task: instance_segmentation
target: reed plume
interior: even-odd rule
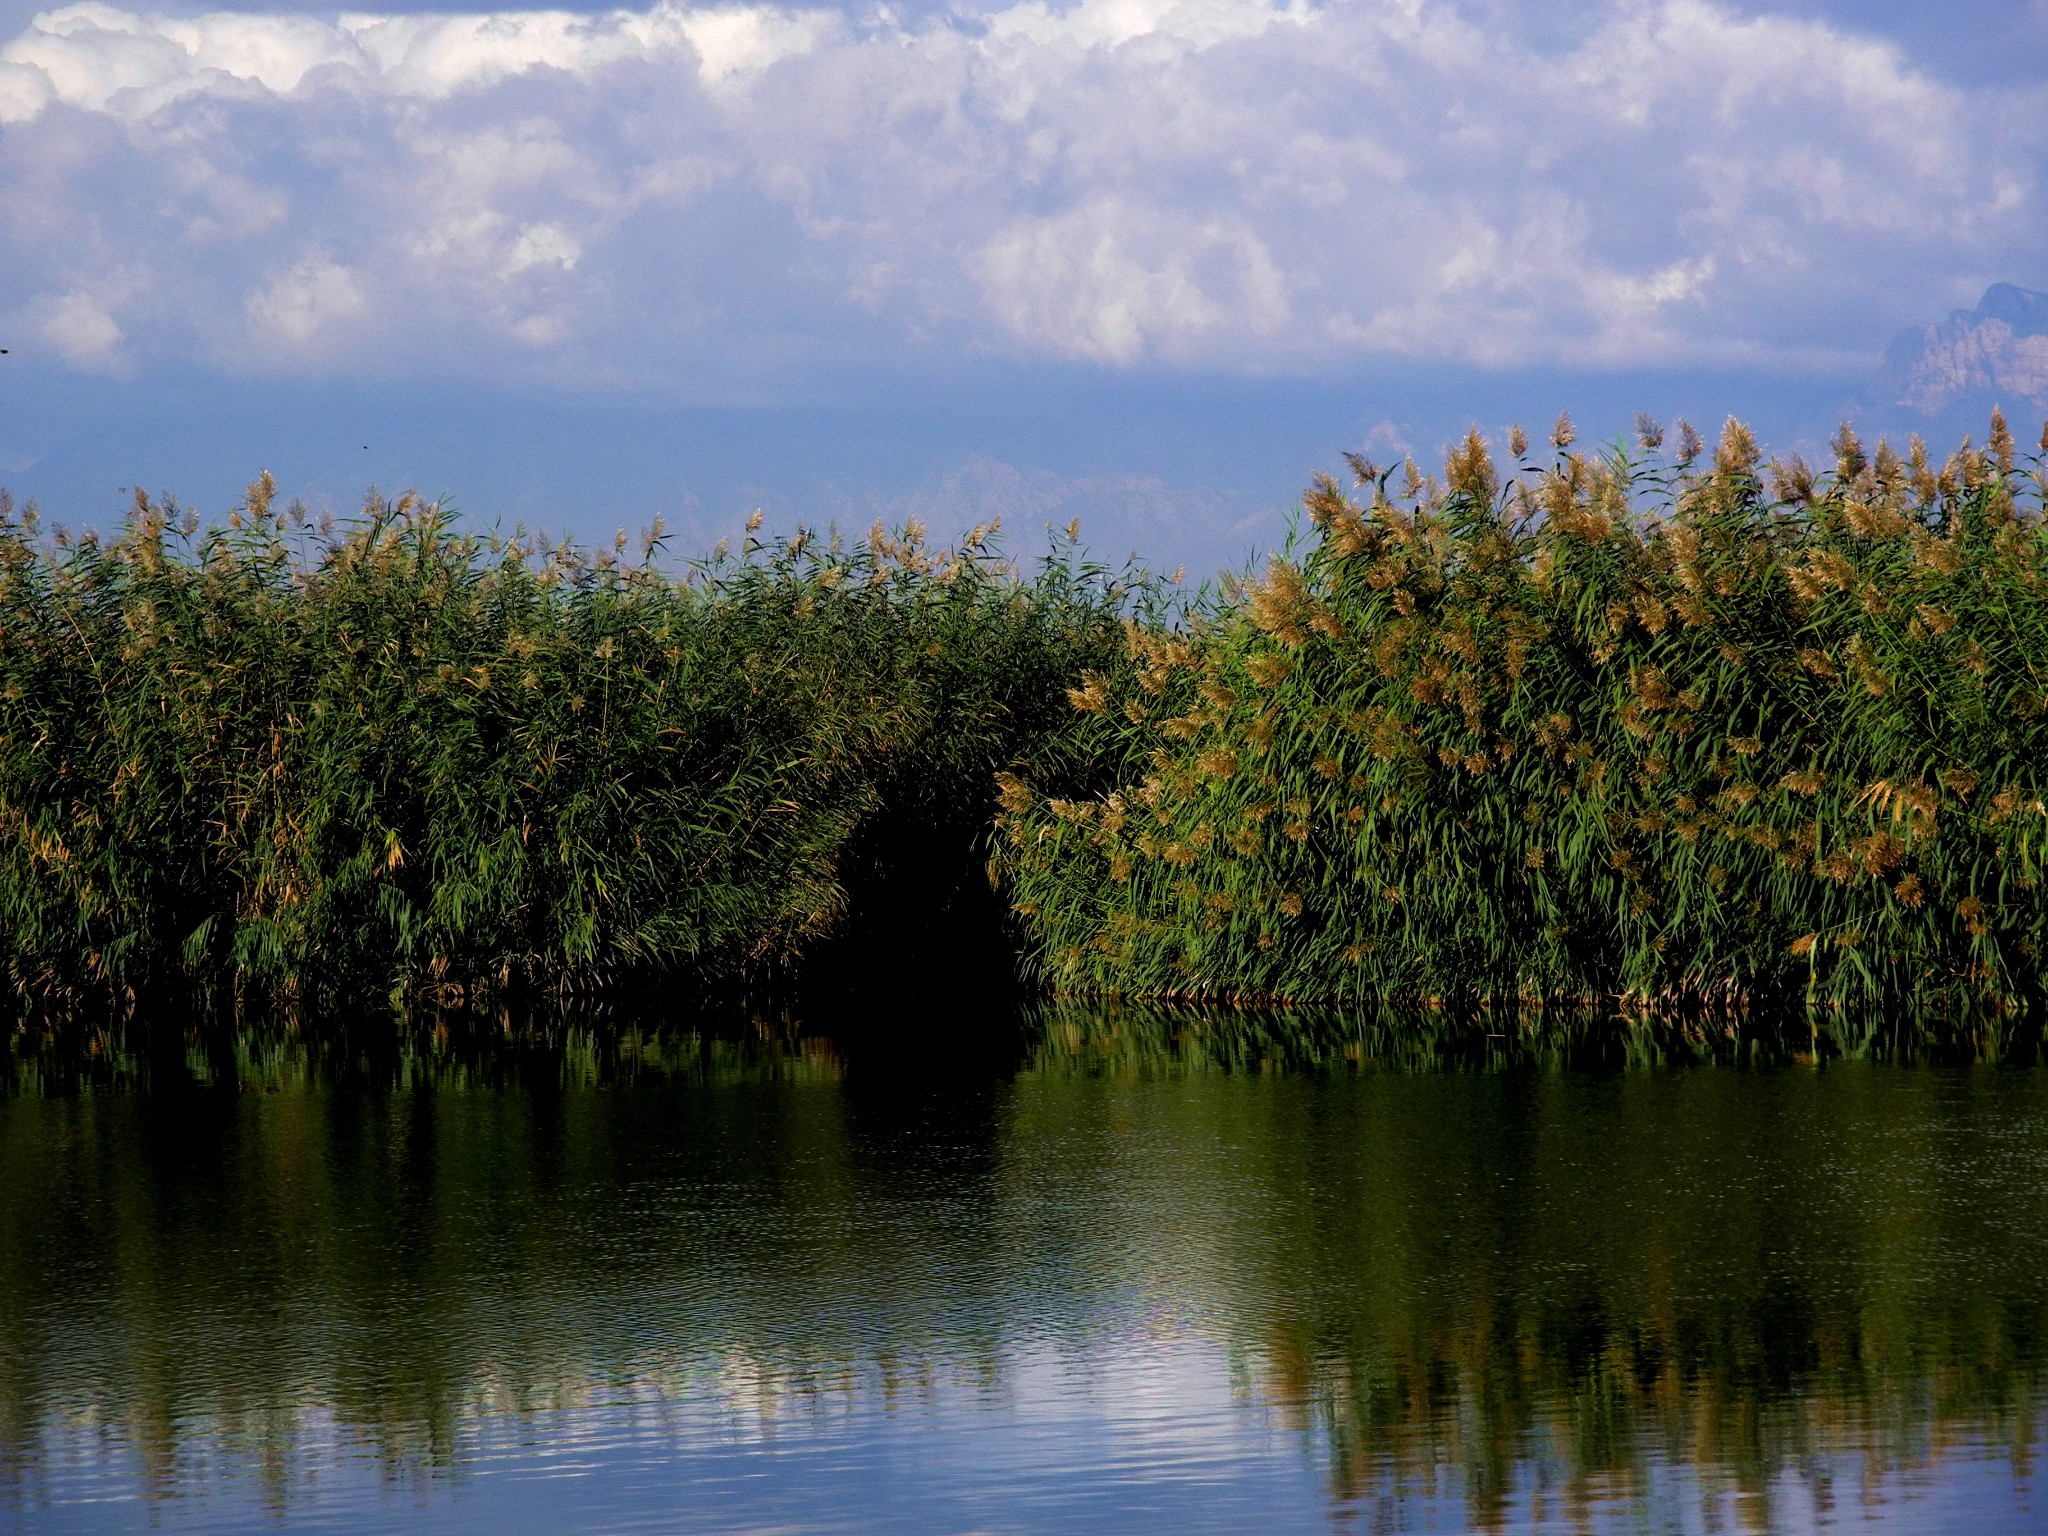
[[[1244,827],[1259,806],[1285,805],[1280,837],[1223,837],[1172,868],[1142,856],[1128,833],[1006,809],[998,865],[1027,918],[1038,971],[1055,989],[1158,997],[1632,999],[1654,1005],[1780,1002],[2021,1008],[2040,995],[2048,913],[2039,885],[2048,848],[2048,563],[2040,458],[2025,458],[2004,421],[1935,471],[1917,440],[1906,457],[1842,429],[1833,473],[1766,463],[1753,434],[1730,419],[1712,453],[1686,422],[1667,454],[1662,429],[1644,417],[1631,445],[1588,456],[1566,415],[1551,434],[1555,460],[1501,479],[1476,432],[1453,448],[1442,477],[1365,478],[1357,500],[1325,478],[1306,497],[1311,546],[1149,647],[1181,646],[1185,659],[1150,682],[1147,715],[1127,715],[1113,695],[1075,725],[1160,825]]]
[[[1020,573],[997,555],[984,528],[954,550],[934,550],[914,525],[847,547],[809,534],[767,541],[751,519],[742,553],[665,571],[655,529],[632,564],[624,538],[596,553],[526,535],[480,536],[418,498],[372,499],[359,519],[310,527],[264,477],[224,522],[205,525],[172,503],[141,498],[113,537],[53,535],[0,500],[0,977],[20,1002],[89,1004],[154,990],[360,995],[523,986],[583,990],[654,975],[725,984],[787,974],[865,925],[915,933],[942,911],[990,903],[984,867],[1000,769],[1065,783],[1073,734],[1065,693],[1076,675],[1122,678],[1133,588],[1062,543],[1036,573]]]

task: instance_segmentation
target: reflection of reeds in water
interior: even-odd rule
[[[1479,1529],[1507,1529],[1525,1517],[1535,1483],[1560,1515],[1573,1504],[1639,1507],[1652,1497],[1736,1505],[1769,1530],[1773,1482],[1867,1486],[1988,1453],[2024,1477],[2048,1423],[2048,1292],[2032,1256],[2045,1205],[2029,1171],[2042,1154],[2048,1080],[1968,1069],[1967,1042],[1851,1039],[1816,1055],[1810,1038],[1694,1038],[1675,1028],[1595,1020],[1517,1038],[1430,1015],[1389,1019],[1067,1004],[1048,1008],[1031,1062],[1033,1131],[1063,1146],[1078,1141],[1077,1105],[1124,1117],[1128,1140],[1155,1153],[1118,1165],[1124,1178],[1178,1166],[1231,1173],[1185,1176],[1170,1198],[1214,1214],[1175,1251],[1172,1281],[1227,1324],[1255,1395],[1326,1446],[1337,1496],[1381,1508],[1454,1490]],[[1943,1071],[1845,1059],[1858,1043],[1871,1055],[1957,1062]],[[1174,1221],[1168,1210],[1127,1209],[1118,1218],[1141,1228]],[[1591,1063],[1634,1068],[1609,1075],[1542,1069]]]
[[[302,1030],[186,1056],[175,1038],[168,1067],[110,1032],[101,1054],[139,1061],[134,1071],[190,1070],[186,1090],[120,1093],[120,1076],[71,1080],[49,1065],[55,1096],[0,1104],[0,1478],[32,1488],[37,1447],[83,1424],[131,1445],[165,1491],[218,1450],[240,1450],[274,1468],[280,1488],[327,1434],[370,1446],[397,1471],[461,1467],[478,1423],[645,1400],[691,1444],[690,1429],[800,1434],[815,1413],[1003,1414],[1045,1352],[1235,1362],[1251,1407],[1270,1406],[1309,1437],[1341,1497],[1361,1502],[1447,1489],[1483,1527],[1541,1479],[1559,1508],[1645,1497],[1661,1467],[1756,1506],[1775,1477],[1820,1478],[1837,1459],[1924,1468],[1953,1448],[2010,1447],[2017,1466],[2038,1441],[2048,1385],[2048,1079],[2034,1074],[1714,1050],[1596,1074],[1529,1069],[1579,1052],[1437,1045],[1409,1025],[1127,1009],[1054,1009],[1026,1068],[976,1112],[927,1130],[942,1092],[889,1112],[889,1086],[774,1028],[722,1038],[623,1027],[613,1042],[539,1029],[495,1068],[456,1030],[422,1030],[402,1071],[370,1054],[388,1027],[310,1044]]]
[[[2048,543],[2040,517],[2042,472],[1995,419],[1988,447],[1932,464],[1916,440],[1908,458],[1841,432],[1832,473],[1762,460],[1752,437],[1733,421],[1710,457],[1687,429],[1673,458],[1648,422],[1636,447],[1587,455],[1560,429],[1556,461],[1501,477],[1476,432],[1450,454],[1441,480],[1356,462],[1356,495],[1325,479],[1306,497],[1316,539],[1180,633],[1130,626],[1128,680],[1091,675],[1070,699],[1100,753],[1125,765],[1125,782],[1107,794],[1066,799],[1006,780],[1001,863],[1048,980],[1061,990],[1173,997],[1484,999],[1566,1005],[1618,995],[1650,1007],[1800,1002],[2008,1009],[2038,994],[2048,915],[2038,889],[2048,836],[2039,765],[2048,759]]]
[[[338,1084],[383,1092],[493,1090],[519,1086],[559,1090],[664,1085],[727,1085],[751,1082],[834,1082],[845,1070],[838,1049],[827,1037],[804,1032],[786,1015],[739,1012],[713,1015],[697,1023],[663,1022],[584,1009],[575,1021],[504,1011],[348,1019],[225,1020],[206,1017],[151,1026],[118,1019],[94,1027],[72,1022],[0,1036],[0,1098],[90,1093],[176,1092],[196,1088],[260,1093],[303,1092]]]
[[[1387,1505],[1425,1497],[1450,1481],[1476,1530],[1509,1530],[1534,1493],[1567,1519],[1601,1509],[1649,1511],[1662,1493],[1664,1519],[1701,1507],[1735,1505],[1742,1530],[1774,1531],[1773,1486],[1788,1475],[1808,1493],[1866,1504],[1900,1496],[1902,1481],[1992,1456],[2015,1478],[2029,1478],[2048,1418],[2048,1385],[2037,1364],[1967,1390],[1856,1360],[1825,1359],[1793,1385],[1736,1395],[1674,1367],[1655,1337],[1631,1341],[1568,1373],[1526,1341],[1436,1337],[1378,1359],[1305,1354],[1298,1340],[1276,1336],[1267,1342],[1255,1391],[1290,1410],[1292,1423],[1327,1446],[1333,1495],[1346,1502]]]

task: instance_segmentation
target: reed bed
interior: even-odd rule
[[[1352,460],[1354,486],[1321,478],[1307,497],[1308,539],[1183,625],[1126,627],[1126,671],[1085,673],[1070,694],[1090,753],[1119,771],[1115,788],[1071,797],[1020,772],[1006,777],[997,866],[1032,941],[1036,972],[1056,991],[1141,997],[1565,1005],[1610,998],[1648,1010],[1796,1005],[2016,1010],[2040,997],[2048,759],[2048,556],[2041,456],[2022,458],[2000,417],[1986,442],[1934,463],[1916,438],[1906,456],[1840,432],[1832,470],[1763,458],[1751,434],[1732,419],[1712,452],[1682,423],[1671,445],[1653,421],[1604,451],[1582,451],[1562,419],[1540,463],[1517,428],[1504,477],[1477,431],[1448,455],[1441,477]]]
[[[1032,575],[1003,562],[983,529],[952,549],[931,549],[916,526],[850,543],[803,533],[666,572],[657,529],[634,558],[527,538],[467,534],[438,505],[373,499],[360,519],[312,526],[263,479],[224,523],[143,498],[118,534],[71,536],[0,504],[0,971],[17,1000],[32,1005],[165,995],[365,996],[540,989],[581,992],[642,979],[749,987],[797,973],[847,936],[887,928],[893,964],[915,963],[916,938],[992,902],[984,874],[998,768],[1086,782],[1063,690],[1081,668],[1122,665],[1121,619],[1153,592],[1084,562],[1069,539]]]

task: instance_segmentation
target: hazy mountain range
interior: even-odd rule
[[[1990,287],[1974,310],[1955,310],[1940,324],[1911,328],[1899,334],[1887,349],[1872,386],[1872,400],[1881,408],[1907,408],[1929,416],[1945,416],[1959,410],[2001,403],[2010,411],[2025,406],[2048,413],[2048,294],[2000,282]]]

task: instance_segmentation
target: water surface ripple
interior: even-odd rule
[[[2035,1482],[2048,1379],[2048,1070],[1847,1060],[1615,1070],[1383,1071],[1361,1055],[1312,1071],[1227,1070],[1174,1045],[1128,1060],[1068,1031],[998,1068],[927,1072],[849,1062],[822,1041],[740,1048],[689,1037],[532,1051],[511,1065],[423,1053],[368,1065],[281,1038],[69,1075],[17,1068],[0,1102],[0,1529],[28,1531],[1496,1531],[2042,1531],[2048,1496]]]

